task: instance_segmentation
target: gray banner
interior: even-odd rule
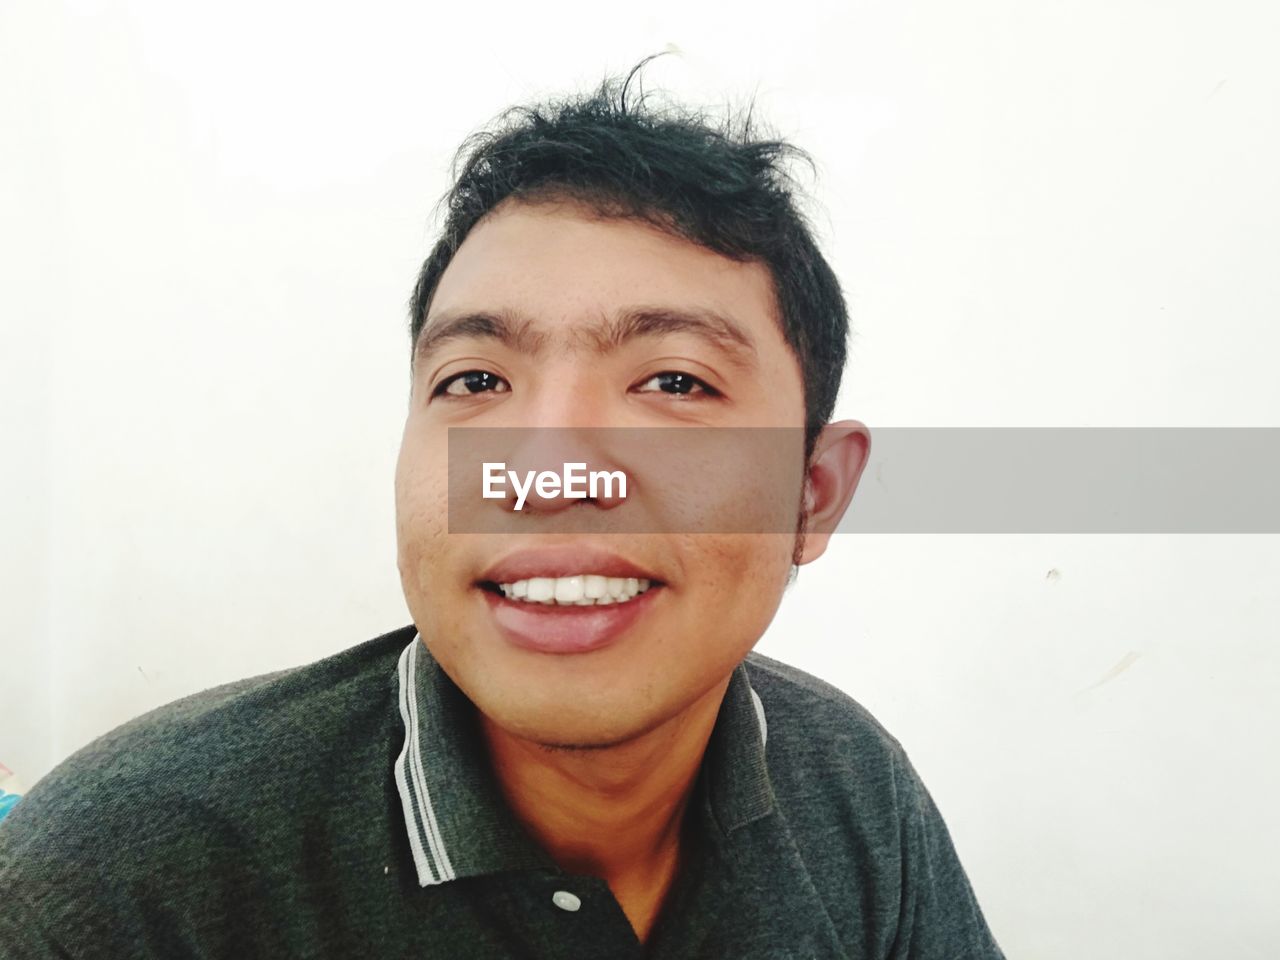
[[[871,457],[840,531],[876,533],[1280,533],[1280,430],[1267,428],[888,428],[872,431]]]
[[[1280,428],[873,428],[869,458],[850,507],[834,532],[879,533],[1280,533]],[[449,429],[449,532],[565,532],[792,533],[798,527],[804,437],[799,429],[682,427],[657,429],[621,428]],[[569,462],[585,464],[584,470],[627,474],[628,492],[582,498],[567,509],[565,501],[537,496],[534,486],[518,511],[515,483],[529,472],[559,471]],[[481,494],[485,463],[502,463],[517,476],[505,484],[506,499],[484,499]]]

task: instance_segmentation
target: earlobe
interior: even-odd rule
[[[829,539],[847,510],[869,456],[871,439],[869,429],[859,421],[845,420],[826,425],[817,438],[805,481],[803,498],[804,516],[803,544],[796,561],[801,564],[812,562],[825,552]]]

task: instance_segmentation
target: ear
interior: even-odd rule
[[[803,505],[804,515],[803,542],[795,560],[799,564],[811,563],[825,552],[831,535],[848,508],[869,456],[871,439],[869,429],[859,421],[846,420],[831,423],[823,428],[816,441],[806,474]]]

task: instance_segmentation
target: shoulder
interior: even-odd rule
[[[749,681],[764,705],[771,735],[775,728],[789,735],[801,735],[806,739],[847,745],[859,750],[880,753],[902,752],[902,745],[865,706],[837,687],[809,673],[753,651],[745,659]]]
[[[366,750],[375,763],[386,750],[383,732],[395,708],[396,659],[416,633],[411,625],[310,664],[231,682],[179,699],[126,722],[78,751],[35,784],[0,827],[0,891],[19,886],[31,894],[61,886],[86,889],[130,875],[141,881],[156,866],[197,871],[230,849],[259,842],[263,824],[288,823],[295,806],[316,784],[335,779],[335,769],[351,770],[334,757]]]
[[[211,775],[230,763],[240,772],[264,762],[276,767],[298,757],[298,749],[318,746],[330,740],[335,726],[351,724],[353,713],[372,701],[385,701],[392,691],[397,658],[415,633],[411,626],[381,636],[309,664],[226,683],[173,701],[128,721],[79,750],[33,787],[19,808],[27,808],[28,800],[51,802],[102,782],[121,789],[147,777],[151,795],[157,783],[180,784],[179,775],[198,769]]]
[[[797,816],[846,817],[856,814],[866,822],[878,822],[885,830],[902,818],[904,777],[910,776],[911,768],[903,745],[865,706],[837,687],[800,669],[752,651],[745,660],[749,681],[760,699],[767,733],[766,751],[771,781],[784,811],[795,811]]]
[[[894,942],[910,945],[910,955],[946,956],[1003,957],[987,927],[954,848],[947,825],[901,743],[865,707],[836,687],[794,667],[752,652],[745,661],[750,683],[761,699],[767,727],[766,751],[769,776],[783,818],[830,916],[849,941],[862,937],[872,916]]]

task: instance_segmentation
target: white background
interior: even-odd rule
[[[30,783],[87,741],[139,712],[219,682],[314,660],[409,622],[394,564],[392,472],[407,396],[406,298],[433,236],[429,217],[457,143],[507,104],[595,83],[672,44],[681,51],[650,66],[647,83],[694,103],[746,102],[818,159],[816,223],[849,297],[856,332],[840,412],[876,426],[1280,426],[1280,58],[1280,6],[1270,3],[993,0],[841,4],[492,4],[46,3],[5,4],[0,19],[0,422],[1,426],[0,759]],[[760,649],[833,681],[863,703],[904,743],[943,812],[991,925],[1011,959],[1259,958],[1280,955],[1280,828],[1275,817],[1280,549],[1275,536],[1026,536],[844,536],[794,587]]]

